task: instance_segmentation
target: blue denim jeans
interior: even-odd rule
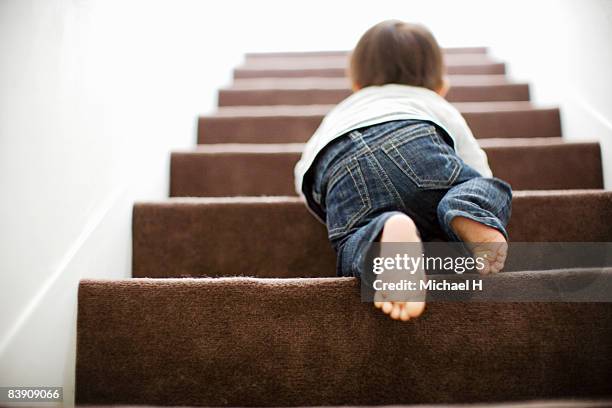
[[[508,183],[496,178],[485,178],[459,158],[452,147],[452,141],[445,132],[429,122],[403,120],[388,122],[356,130],[335,140],[320,153],[305,179],[306,198],[312,210],[327,222],[328,236],[338,256],[337,273],[341,276],[361,276],[362,261],[370,243],[377,240],[387,219],[397,213],[407,214],[415,222],[423,241],[460,241],[449,225],[455,216],[463,216],[497,229],[507,237],[506,226],[510,216],[512,192]]]

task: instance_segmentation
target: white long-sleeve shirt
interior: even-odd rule
[[[340,103],[326,115],[319,127],[306,144],[301,157],[294,170],[296,192],[303,197],[302,185],[305,174],[309,170],[318,154],[333,140],[355,129],[395,120],[422,120],[431,122],[443,129],[453,139],[455,151],[462,160],[485,177],[491,177],[492,173],[487,161],[487,156],[479,145],[461,114],[451,104],[438,94],[426,88],[394,84],[388,84],[381,86],[372,86],[361,89]]]

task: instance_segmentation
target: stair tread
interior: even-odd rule
[[[262,204],[295,203],[303,203],[303,200],[297,196],[233,196],[229,197],[169,197],[161,200],[139,201],[135,205],[145,205],[164,206],[187,205],[229,204],[251,204],[255,203]],[[537,196],[550,197],[585,196],[608,196],[612,201],[612,191],[607,191],[600,189],[570,189],[568,190],[519,190],[513,191],[513,197],[517,198]]]
[[[345,84],[341,86],[327,86],[323,84],[306,87],[286,84],[286,86],[237,85],[221,89],[218,93],[218,105],[222,107],[246,105],[251,106],[329,104],[338,103],[351,95],[350,87]],[[530,100],[529,85],[525,83],[486,84],[472,85],[463,85],[452,83],[445,98],[451,103],[466,102],[525,101]]]
[[[487,276],[471,274],[471,276],[483,280],[483,290],[463,300],[476,301],[488,301],[503,302],[529,299],[530,294],[534,296],[548,296],[548,301],[574,301],[583,295],[576,293],[564,293],[560,291],[554,294],[542,293],[541,289],[548,283],[554,283],[559,288],[568,287],[563,281],[574,282],[578,277],[586,281],[598,279],[598,287],[590,290],[590,294],[599,298],[591,297],[592,302],[602,301],[607,302],[612,298],[612,266],[587,268],[582,267],[541,270],[529,270],[507,271]],[[260,277],[245,275],[212,277],[156,278],[102,279],[84,279],[80,282],[95,285],[103,285],[108,283],[119,286],[145,286],[166,287],[170,286],[197,287],[219,287],[230,285],[238,287],[245,291],[266,290],[273,292],[294,288],[298,289],[306,286],[319,288],[334,287],[347,287],[360,288],[360,280],[355,277],[334,277],[333,272],[329,276],[317,277]],[[454,273],[432,275],[433,280],[461,281],[465,276]],[[430,292],[429,297],[430,302],[440,301]]]
[[[272,77],[345,77],[347,74],[345,67],[338,67],[322,68],[320,67],[306,68],[293,67],[277,68],[256,67],[242,66],[234,69],[234,78]],[[451,65],[447,66],[447,73],[450,75],[472,75],[505,74],[506,70],[504,63],[500,63]]]
[[[573,399],[558,399],[546,400],[538,399],[538,400],[506,402],[502,402],[475,404],[470,405],[471,408],[609,408],[612,404],[612,400]],[[464,404],[445,404],[433,405],[429,404],[425,406],[421,404],[415,405],[395,405],[396,408],[466,408]],[[89,408],[162,408],[162,406],[140,405],[89,405],[83,406]],[[376,406],[353,406],[342,406],[342,408],[379,408]],[[196,407],[175,406],[174,408],[194,408]],[[163,408],[172,408],[168,406],[163,406]],[[77,405],[77,408],[82,406]]]
[[[276,105],[272,106],[228,106],[219,107],[215,113],[211,115],[202,115],[204,116],[229,117],[250,116],[254,117],[277,116],[321,116],[327,114],[335,105]],[[521,111],[544,110],[556,109],[556,107],[540,105],[536,106],[532,103],[528,101],[496,101],[492,102],[457,102],[452,104],[462,113],[502,112],[507,111]]]
[[[196,154],[239,153],[252,154],[265,153],[301,153],[305,143],[270,143],[266,144],[256,143],[212,143],[208,144],[199,144],[192,148],[187,148],[173,151],[174,153],[185,154]],[[568,140],[561,137],[546,137],[544,138],[506,138],[478,139],[479,145],[484,148],[507,147],[560,146],[573,146],[600,145],[596,139],[590,140]]]
[[[292,57],[307,58],[323,56],[348,56],[351,51],[345,50],[312,50],[308,51],[280,51],[258,52],[249,52],[245,54],[245,59],[254,58],[285,57]],[[488,52],[488,48],[483,46],[465,46],[463,47],[446,47],[442,48],[443,53],[448,54],[485,54]]]
[[[315,56],[307,58],[295,57],[277,57],[255,58],[248,58],[241,67],[254,67],[307,68],[313,67],[316,68],[344,68],[348,66],[349,60],[347,56],[335,56]],[[467,65],[484,65],[493,64],[501,62],[486,54],[480,54],[449,54],[444,57],[446,66]]]
[[[303,200],[296,196],[232,196],[228,197],[169,197],[161,200],[141,201],[135,202],[137,206],[143,205],[162,206],[167,206],[171,207],[177,205],[199,205],[236,204],[240,205],[247,204],[270,204],[299,203],[303,204]]]
[[[265,89],[269,90],[282,89],[350,89],[350,81],[346,78],[307,78],[268,78],[246,79],[237,79],[229,86],[221,88],[223,90],[252,90]],[[511,82],[506,75],[455,75],[450,78],[450,82],[451,86],[466,86],[481,87],[504,85],[517,85],[524,84],[524,82]]]

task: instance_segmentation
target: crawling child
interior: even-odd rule
[[[510,217],[512,192],[508,184],[492,176],[486,157],[460,113],[444,99],[448,86],[442,52],[433,35],[424,26],[392,20],[376,24],[364,34],[351,54],[349,74],[354,93],[335,107],[324,119],[306,145],[301,158],[295,168],[296,190],[304,197],[311,212],[326,224],[330,241],[337,253],[337,275],[361,277],[364,273],[361,259],[372,242],[416,242],[438,240],[465,242],[475,254],[487,260],[479,272],[485,274],[498,272],[503,268],[507,249],[507,233],[505,228]],[[375,301],[375,305],[392,318],[405,321],[419,316],[424,310],[425,302]]]

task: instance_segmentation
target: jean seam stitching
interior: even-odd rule
[[[405,205],[399,194],[393,185],[388,175],[384,170],[380,163],[376,157],[372,148],[364,141],[363,135],[359,135],[359,140],[363,145],[364,155],[370,166],[374,167],[374,170],[378,176],[382,181],[384,186],[388,193],[395,196],[395,198],[402,202]],[[376,148],[377,150],[380,144],[378,144]]]
[[[442,148],[439,137],[435,131],[429,129],[421,135],[415,136],[402,141],[401,143],[397,144],[397,140],[391,140],[385,143],[387,144],[381,148],[393,162],[409,177],[420,187],[423,188],[448,187],[452,185],[458,176],[463,166],[460,161],[453,157],[448,157],[447,160],[455,165],[448,180],[442,180],[424,179],[419,177],[408,161],[401,153],[398,148],[411,141],[424,137],[431,136],[432,142],[435,143],[441,150]],[[397,161],[401,159],[401,163]]]
[[[354,183],[362,201],[362,208],[358,211],[348,220],[344,226],[333,228],[328,231],[330,238],[347,231],[366,213],[371,209],[371,201],[366,190],[365,195],[363,191],[366,188],[364,178],[358,163],[356,165],[350,166],[346,166],[347,171]],[[350,167],[357,173],[359,180],[356,179]]]

